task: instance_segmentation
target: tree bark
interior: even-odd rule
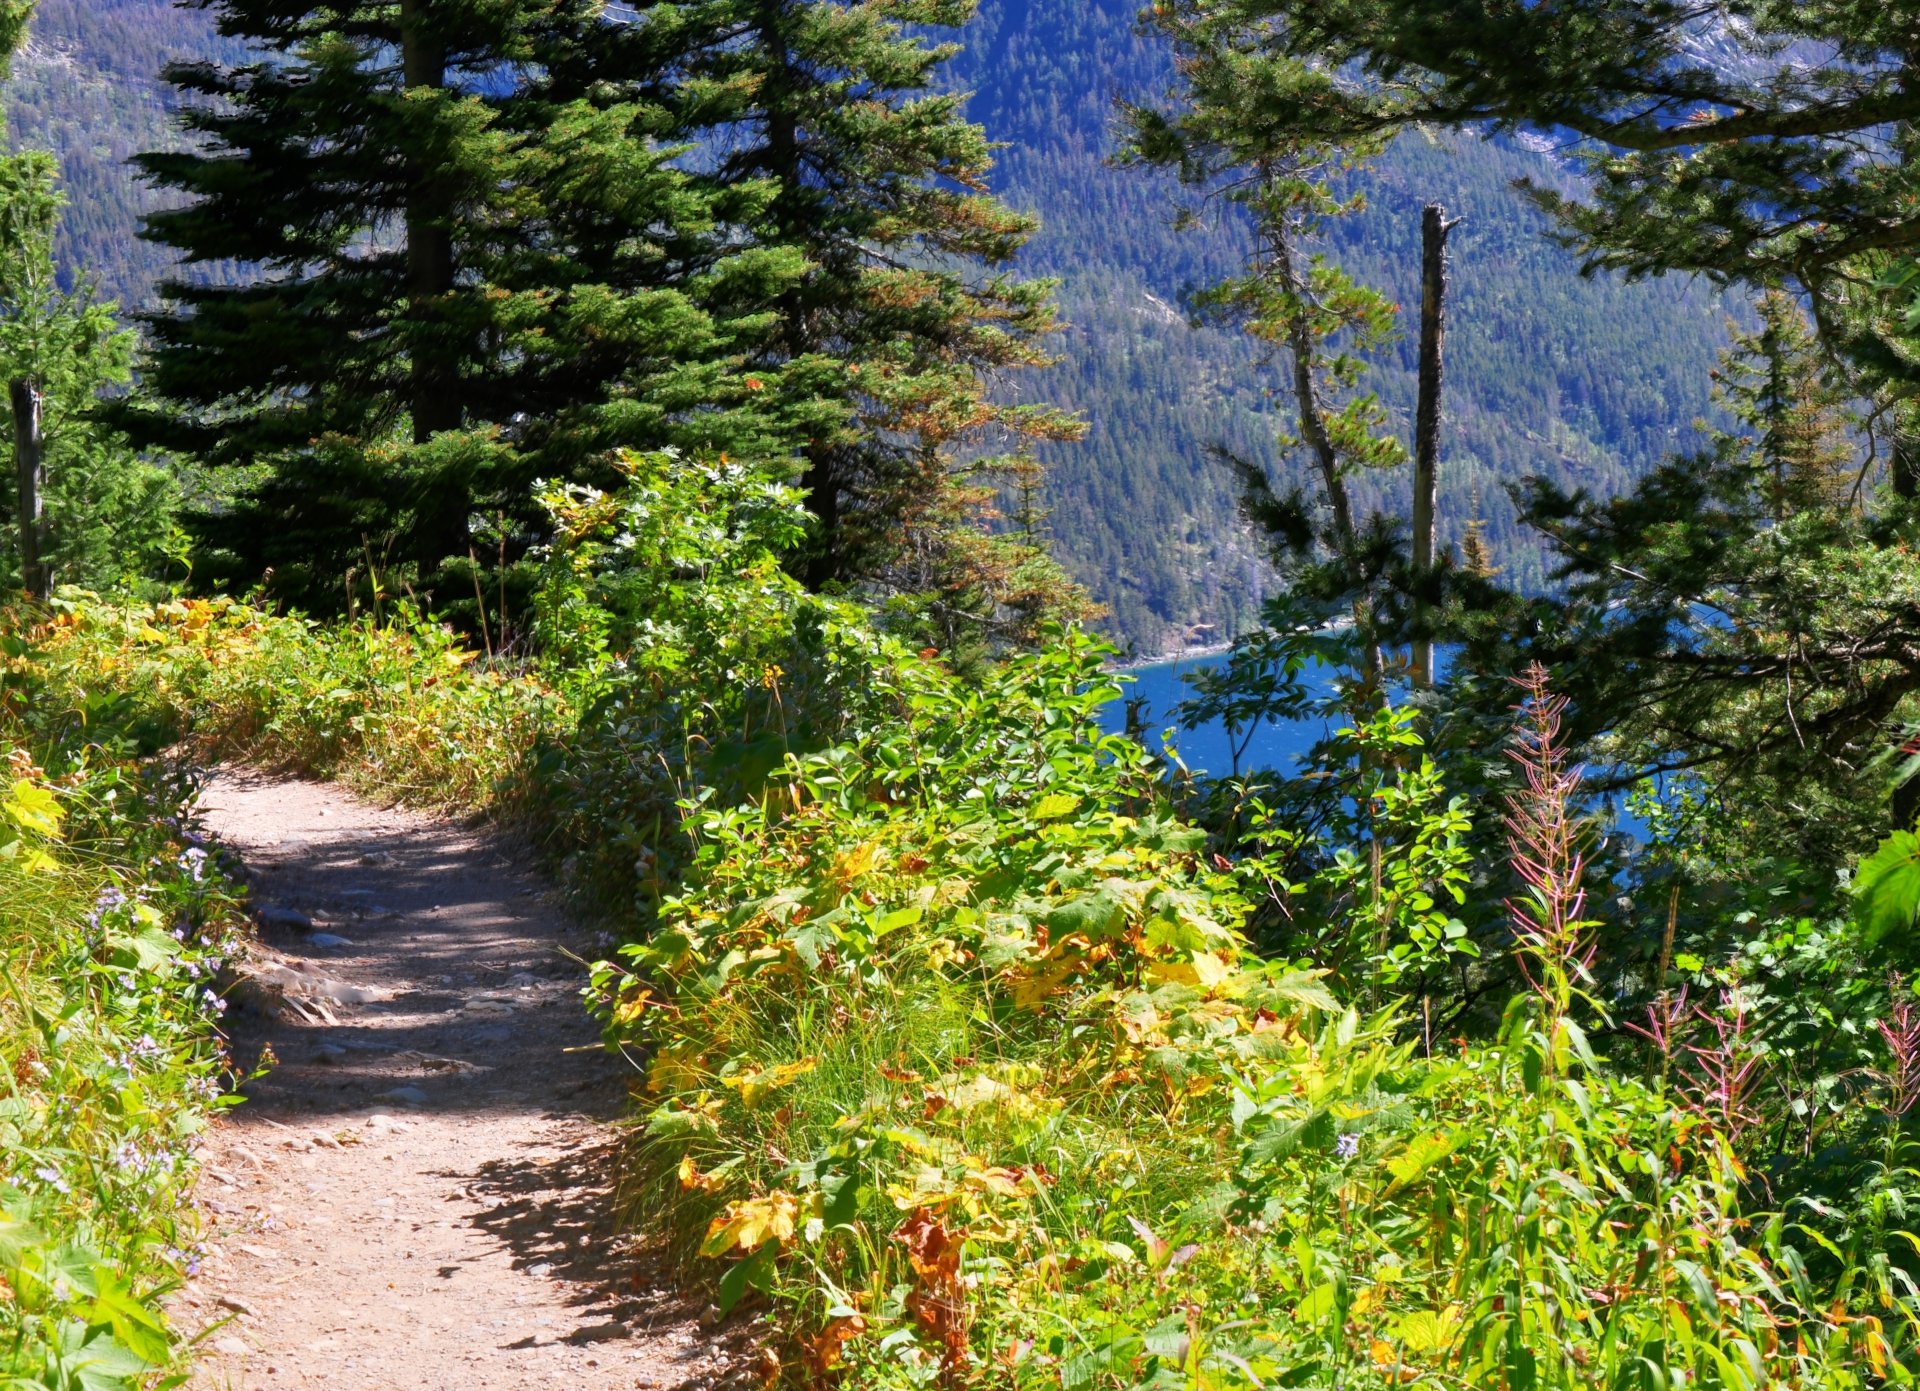
[[[824,259],[817,228],[810,225],[803,193],[802,134],[794,104],[804,78],[796,71],[787,26],[791,20],[786,0],[759,0],[754,25],[765,55],[766,77],[759,96],[765,111],[765,143],[758,160],[761,172],[777,186],[771,209],[775,230],[786,244],[802,246],[816,263]],[[804,468],[800,484],[817,532],[798,569],[802,583],[815,592],[846,575],[842,529],[842,494],[845,482],[840,445],[825,439],[811,442],[803,451]],[[776,332],[780,352],[790,360],[822,350],[806,286],[800,285],[783,297],[779,305],[781,322]]]
[[[1454,224],[1447,222],[1443,205],[1430,204],[1423,214],[1422,308],[1412,510],[1413,676],[1416,687],[1431,688],[1435,678],[1434,652],[1431,631],[1431,588],[1435,575],[1438,476],[1444,384],[1445,303],[1448,275],[1446,243]]]
[[[45,604],[51,597],[51,573],[45,557],[43,396],[38,384],[29,378],[19,378],[10,383],[10,401],[13,418],[23,587],[31,598]]]
[[[410,408],[414,444],[425,445],[437,434],[460,430],[465,420],[459,389],[459,366],[448,339],[444,302],[456,286],[451,214],[447,196],[430,169],[416,159],[408,170],[409,187],[405,217],[407,286],[412,332],[409,346]],[[428,481],[418,501],[412,549],[423,579],[448,556],[466,552],[470,499],[464,482],[436,479]],[[444,41],[432,32],[426,17],[429,0],[400,0],[402,78],[408,90],[446,88],[448,57]]]
[[[1895,408],[1891,438],[1890,483],[1896,497],[1909,501],[1920,495],[1920,425],[1912,417],[1913,413],[1905,404]]]
[[[54,597],[54,574],[46,562],[46,504],[40,495],[46,479],[46,437],[42,432],[40,384],[31,378],[20,377],[7,389],[13,405],[13,463],[19,484],[19,578],[29,597],[44,603]]]
[[[1329,430],[1315,372],[1320,353],[1305,300],[1309,289],[1300,272],[1285,228],[1272,231],[1269,249],[1274,271],[1283,289],[1296,303],[1288,322],[1288,336],[1301,438],[1316,461],[1334,518],[1335,541],[1357,592],[1362,578],[1357,571],[1358,538],[1350,495],[1341,469],[1338,453]],[[1383,666],[1379,644],[1371,636],[1371,616],[1362,611],[1365,599],[1357,596],[1355,618],[1363,629],[1365,670],[1370,681],[1379,676]]]

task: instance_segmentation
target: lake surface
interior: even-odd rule
[[[1231,742],[1224,727],[1218,724],[1193,730],[1179,728],[1175,708],[1193,693],[1182,678],[1185,673],[1223,666],[1225,657],[1209,654],[1120,671],[1126,695],[1103,711],[1103,724],[1109,732],[1125,732],[1128,698],[1145,701],[1143,716],[1149,747],[1158,749],[1160,732],[1171,728],[1173,745],[1189,768],[1218,778],[1234,775]],[[1314,745],[1347,722],[1343,717],[1264,724],[1254,735],[1240,763],[1240,772],[1265,768],[1292,774]],[[1614,833],[1626,833],[1644,842],[1648,835],[1645,823],[1627,812],[1621,799],[1612,803]],[[1336,675],[1327,668],[1311,668],[1302,674],[1303,683],[1315,694],[1331,694]]]
[[[1182,678],[1185,673],[1222,666],[1226,659],[1219,655],[1196,656],[1120,671],[1126,696],[1106,708],[1102,720],[1109,732],[1125,732],[1128,699],[1145,700],[1143,715],[1148,747],[1158,750],[1160,732],[1172,728],[1174,745],[1189,769],[1221,778],[1234,774],[1231,743],[1224,727],[1217,724],[1193,730],[1179,728],[1175,708],[1194,693]],[[1265,768],[1287,773],[1297,772],[1297,763],[1321,739],[1346,723],[1344,716],[1337,721],[1312,720],[1263,725],[1253,736],[1241,763],[1241,771]],[[1332,693],[1335,673],[1325,668],[1311,668],[1301,676],[1304,684],[1317,695]]]

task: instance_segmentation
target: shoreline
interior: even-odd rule
[[[1113,674],[1120,675],[1227,655],[1232,649],[1232,643],[1221,643],[1184,649],[1129,661],[1109,668]]]

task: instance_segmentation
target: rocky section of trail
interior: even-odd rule
[[[370,807],[332,787],[223,772],[202,800],[207,827],[246,864],[262,926],[261,952],[232,1017],[235,1056],[247,1064],[267,1050],[277,1061],[209,1141],[201,1193],[208,1242],[199,1274],[173,1307],[177,1327],[210,1328],[194,1385],[207,1388],[325,1387],[330,1391],[700,1387],[731,1379],[741,1353],[715,1340],[642,1252],[623,1244],[612,1219],[613,1131],[625,1076],[599,1051],[579,997],[581,957],[598,950],[488,838],[427,816]]]

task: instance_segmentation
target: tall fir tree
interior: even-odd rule
[[[1848,410],[1853,395],[1834,379],[1803,309],[1786,293],[1773,290],[1758,303],[1759,326],[1737,335],[1719,374],[1719,400],[1748,432],[1725,443],[1749,456],[1761,479],[1776,522],[1801,511],[1847,507],[1858,494],[1863,475],[1853,440],[1861,424]]]
[[[187,268],[239,261],[260,273],[239,286],[183,275],[163,286],[167,304],[151,316],[146,402],[122,413],[139,438],[183,450],[246,479],[232,502],[197,519],[212,577],[250,584],[270,575],[275,596],[318,610],[352,602],[352,575],[388,571],[442,606],[464,599],[475,515],[495,518],[489,551],[524,548],[536,475],[591,476],[612,447],[774,447],[728,364],[742,356],[729,327],[695,302],[704,292],[743,303],[777,294],[798,269],[723,247],[713,194],[671,166],[677,151],[656,141],[662,113],[594,83],[595,47],[611,40],[594,0],[190,0],[215,12],[222,34],[249,42],[257,56],[243,65],[175,64],[168,73],[183,95],[191,148],[140,157],[148,178],[183,202],[148,219],[147,236],[179,251]],[[753,189],[733,190],[737,208],[753,205]]]
[[[24,590],[43,598],[60,582],[103,586],[138,578],[156,569],[167,540],[175,489],[164,468],[137,456],[124,438],[97,418],[101,395],[128,382],[134,336],[118,327],[116,305],[101,301],[85,275],[62,274],[53,247],[65,203],[53,154],[25,148],[0,156],[0,383],[5,383],[12,419],[1,451],[17,497],[10,526],[0,530],[0,573],[18,573]],[[0,0],[0,74],[33,15],[30,0]]]
[[[1444,129],[1548,138],[1585,187],[1523,185],[1592,272],[1695,274],[1762,294],[1786,290],[1812,316],[1821,362],[1787,370],[1753,403],[1772,419],[1774,467],[1726,445],[1660,467],[1625,497],[1602,497],[1535,477],[1515,489],[1523,520],[1547,538],[1551,597],[1478,593],[1462,670],[1509,673],[1539,659],[1576,695],[1567,729],[1622,779],[1647,770],[1692,772],[1732,805],[1768,808],[1781,854],[1832,864],[1870,839],[1885,811],[1886,759],[1920,718],[1920,659],[1903,639],[1920,621],[1910,553],[1920,536],[1920,315],[1905,302],[1920,279],[1920,162],[1920,34],[1910,6],[1853,0],[1750,0],[1728,5],[1609,0],[1461,5],[1453,0],[1163,0],[1156,10],[1198,22],[1228,14],[1262,25],[1256,60],[1323,73],[1325,83],[1278,94],[1263,115],[1297,139],[1341,142]],[[1869,428],[1848,470],[1870,482],[1876,463],[1892,485],[1863,508],[1796,504],[1791,487],[1830,480],[1844,465],[1824,421],[1833,384],[1867,403]]]
[[[1006,404],[1001,375],[1046,364],[1045,339],[1056,329],[1051,283],[1019,279],[1010,267],[1034,226],[987,191],[992,148],[983,130],[963,118],[963,97],[937,90],[936,71],[957,49],[926,38],[927,29],[961,29],[973,19],[974,0],[663,0],[631,7],[632,51],[641,76],[671,70],[678,136],[698,146],[703,180],[718,195],[753,187],[769,191],[764,207],[738,230],[750,245],[804,255],[808,272],[767,304],[771,317],[752,361],[781,378],[819,531],[805,569],[811,583],[872,581],[912,566],[909,555],[927,542],[930,517],[954,538],[981,525],[978,509],[954,505],[968,487],[1021,459],[1032,441],[1078,437],[1081,424],[1048,408]]]
[[[1273,352],[1292,400],[1293,433],[1280,442],[1304,457],[1319,485],[1318,494],[1277,489],[1261,467],[1216,445],[1242,481],[1244,512],[1266,535],[1274,562],[1289,581],[1290,621],[1350,616],[1369,683],[1382,675],[1384,638],[1406,591],[1405,523],[1395,516],[1362,513],[1354,499],[1356,474],[1399,466],[1410,457],[1366,379],[1374,359],[1398,332],[1398,306],[1318,254],[1329,223],[1364,208],[1364,198],[1352,191],[1379,145],[1367,140],[1325,141],[1272,120],[1270,110],[1333,89],[1332,78],[1308,64],[1273,59],[1263,51],[1264,27],[1227,3],[1205,13],[1161,9],[1145,22],[1170,43],[1177,57],[1180,85],[1165,106],[1130,105],[1128,161],[1176,170],[1195,198],[1180,220],[1190,224],[1219,204],[1242,216],[1252,235],[1252,251],[1241,271],[1196,295],[1201,312],[1236,325]]]

